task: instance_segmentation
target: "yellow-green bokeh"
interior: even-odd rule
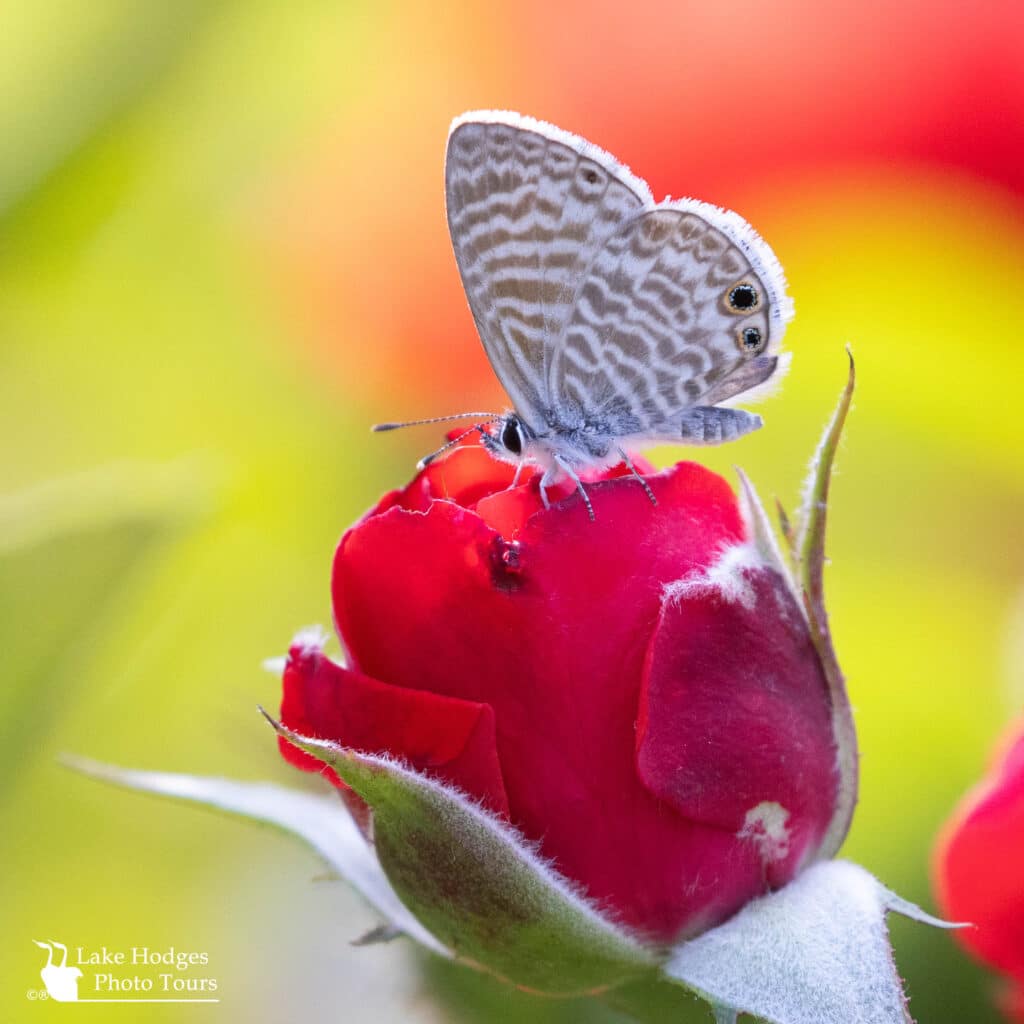
[[[373,1020],[605,1019],[596,1006],[540,1003],[423,967],[403,946],[348,949],[374,918],[303,850],[267,830],[97,785],[57,766],[62,750],[135,766],[311,784],[282,764],[254,705],[276,703],[278,682],[259,668],[302,624],[329,623],[328,577],[333,545],[346,524],[405,475],[432,440],[421,435],[369,437],[367,423],[404,413],[394,394],[320,372],[301,316],[274,287],[265,212],[334,126],[373,118],[372,76],[403,75],[401,52],[380,69],[403,18],[354,3],[66,3],[6,5],[0,55],[4,151],[0,159],[0,593],[2,806],[3,1020],[31,1021],[68,1011],[107,1021],[117,1008],[44,1006],[26,1001],[41,966],[33,938],[94,946],[171,946],[208,950],[221,984],[221,1006],[132,1008],[133,1020]],[[763,493],[795,505],[805,465],[845,377],[844,344],[856,353],[860,384],[833,488],[827,585],[834,629],[857,717],[863,754],[861,802],[846,851],[903,895],[930,907],[929,858],[935,832],[961,793],[979,776],[989,745],[1013,710],[1004,660],[1012,608],[1023,578],[1024,436],[1016,390],[1024,376],[1017,298],[1024,237],[1021,200],[965,173],[880,161],[809,173],[807,179],[751,189],[748,203],[785,264],[798,311],[788,339],[795,363],[781,395],[764,404],[765,431],[699,458],[725,473],[742,464]],[[942,933],[896,924],[897,954],[919,1022],[994,1020],[986,979]],[[400,236],[386,196],[365,193],[351,201],[378,206],[381,230]],[[478,98],[430,79],[422,87],[447,94],[454,115]],[[443,135],[424,150],[425,172],[439,179]],[[335,345],[375,347],[375,338],[339,330]],[[343,142],[350,160],[366,160],[354,132]]]

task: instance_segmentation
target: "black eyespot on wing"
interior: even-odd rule
[[[598,174],[593,168],[586,168],[583,172],[583,176],[586,182],[590,184],[596,184],[598,181]]]
[[[732,312],[747,313],[756,308],[760,302],[759,294],[755,286],[748,282],[741,282],[730,289],[727,296],[727,305]]]
[[[737,333],[737,340],[741,351],[747,354],[757,354],[764,350],[766,346],[767,340],[760,329],[756,327],[747,327],[740,329]]]
[[[509,452],[515,455],[520,455],[522,452],[522,441],[516,420],[512,418],[505,420],[500,439],[502,446],[506,448]]]

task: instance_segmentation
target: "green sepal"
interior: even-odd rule
[[[373,809],[373,840],[382,868],[400,898],[420,923],[460,960],[488,972],[524,990],[553,995],[597,994],[654,969],[656,953],[600,912],[555,871],[519,833],[459,791],[388,758],[356,752],[322,740],[301,737],[267,716],[276,731],[291,743],[325,763]]]

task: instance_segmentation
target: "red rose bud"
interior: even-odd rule
[[[890,912],[945,927],[848,861],[832,860],[848,829],[856,797],[857,757],[852,718],[830,637],[823,596],[824,533],[831,466],[854,387],[852,359],[848,383],[812,462],[803,505],[793,521],[781,516],[790,570],[750,483],[741,472],[742,507],[721,478],[687,462],[659,474],[641,465],[657,505],[628,473],[605,473],[588,480],[597,522],[568,483],[552,509],[542,510],[534,472],[512,488],[512,471],[475,446],[460,450],[387,498],[341,539],[334,567],[334,616],[350,657],[346,668],[325,657],[320,633],[300,634],[284,662],[283,725],[268,716],[288,761],[331,778],[354,814],[346,814],[331,793],[305,793],[274,785],[125,769],[76,758],[73,767],[112,783],[201,803],[274,825],[307,843],[372,905],[383,920],[359,944],[405,935],[438,955],[482,970],[532,993],[595,996],[646,1019],[654,1000],[668,1015],[689,1015],[693,994],[712,1005],[716,1021],[736,1021],[741,1014],[776,1024],[905,1024],[909,1018],[885,923]]]
[[[955,932],[957,938],[971,953],[1012,980],[1001,1000],[1003,1009],[1010,1020],[1024,1021],[1024,720],[1014,728],[986,779],[966,796],[944,829],[936,849],[935,876],[938,900],[945,914],[954,919],[973,922],[976,927]]]
[[[389,496],[341,538],[333,570],[334,615],[349,666],[329,661],[318,642],[300,639],[291,648],[284,673],[283,724],[294,732],[368,754],[382,754],[460,791],[535,843],[544,858],[609,917],[656,941],[696,934],[728,918],[749,901],[791,880],[812,858],[833,854],[852,810],[852,781],[839,785],[850,739],[836,740],[844,714],[822,667],[822,632],[813,632],[782,562],[769,556],[724,479],[687,461],[658,474],[640,463],[658,505],[621,468],[589,478],[595,523],[567,483],[550,510],[543,509],[531,470],[512,488],[512,470],[475,445],[458,449]],[[324,772],[343,787],[331,769],[282,737],[281,753],[300,768]]]

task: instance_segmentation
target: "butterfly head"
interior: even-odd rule
[[[521,460],[534,436],[531,430],[515,412],[508,412],[497,421],[493,432],[481,431],[483,444],[491,454],[502,460],[515,463]]]

